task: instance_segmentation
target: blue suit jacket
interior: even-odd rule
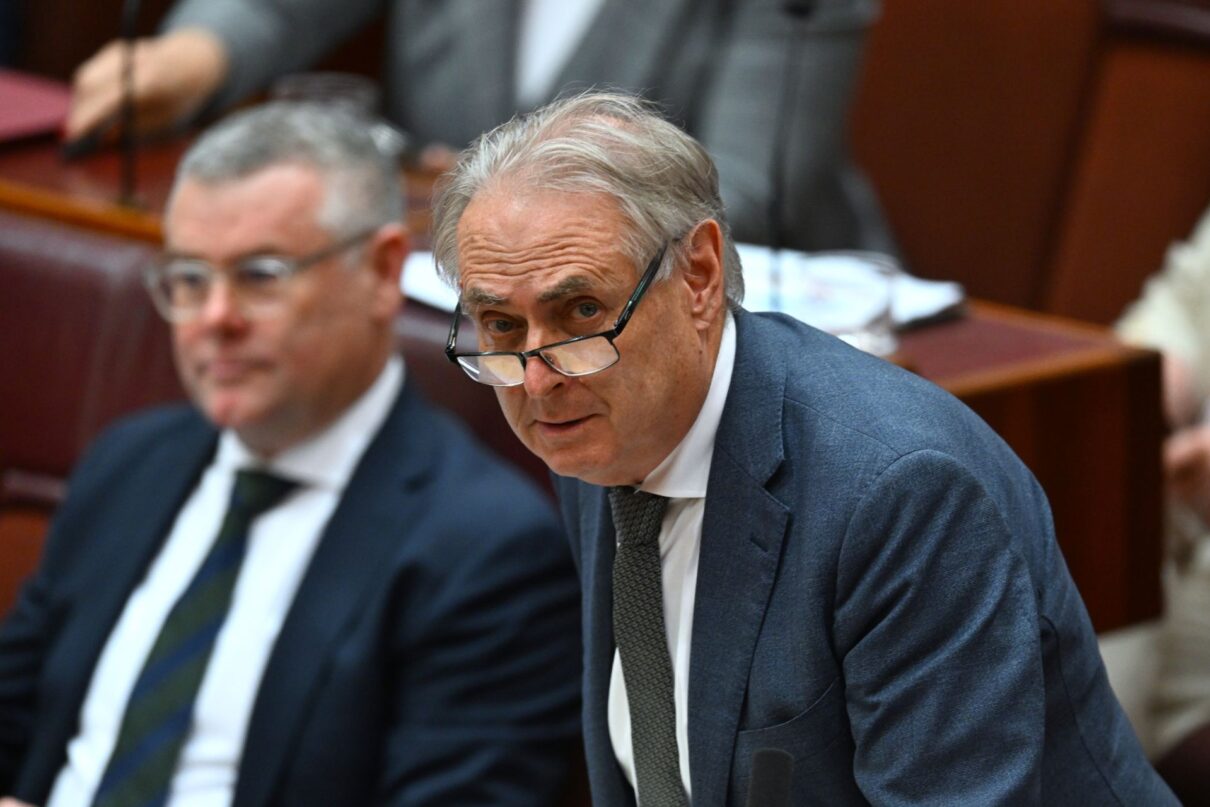
[[[689,753],[694,807],[744,803],[754,750],[780,747],[794,756],[793,804],[1146,805],[1176,803],[1147,763],[1107,682],[1090,622],[1056,545],[1047,500],[1033,477],[998,437],[962,404],[929,383],[786,317],[738,312],[736,366],[714,449],[704,516],[692,637],[689,694]],[[610,746],[605,712],[612,656],[611,575],[615,538],[603,489],[560,479],[561,500],[584,587],[585,671],[584,733],[594,799],[605,806],[634,803]]]
[[[541,494],[418,397],[408,384],[359,464],[326,529],[272,651],[251,717],[234,800],[236,807],[267,805],[535,805],[555,800],[578,729],[579,624],[574,572],[553,512]],[[78,726],[79,710],[97,658],[133,587],[137,585],[215,448],[216,432],[191,409],[176,407],[136,417],[104,434],[82,463],[52,529],[40,567],[0,631],[0,790],[43,805]]]

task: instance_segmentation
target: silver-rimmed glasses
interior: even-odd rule
[[[202,259],[169,254],[161,255],[144,270],[144,282],[158,311],[169,322],[179,324],[196,319],[202,312],[219,276],[224,276],[245,315],[253,316],[272,315],[284,299],[289,279],[301,271],[347,250],[368,239],[379,229],[375,225],[304,256],[258,255],[243,258],[227,269],[221,269]]]
[[[496,387],[518,386],[524,382],[527,360],[538,357],[555,371],[570,377],[584,376],[599,372],[617,363],[620,357],[614,341],[622,332],[638,304],[658,272],[666,251],[664,246],[648,265],[611,329],[593,334],[574,337],[526,351],[457,352],[459,324],[462,317],[461,302],[456,307],[445,350],[447,359],[458,364],[473,381]]]

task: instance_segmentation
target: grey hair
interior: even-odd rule
[[[269,167],[282,164],[300,164],[317,170],[324,179],[324,198],[316,223],[335,237],[349,236],[388,223],[403,221],[403,193],[396,161],[377,145],[371,134],[372,122],[339,106],[305,102],[274,101],[233,115],[206,131],[183,157],[176,174],[173,193],[186,178],[212,184],[241,179]]]
[[[727,299],[737,306],[743,297],[742,269],[719,192],[717,169],[701,143],[663,118],[653,104],[626,94],[592,91],[556,101],[528,115],[518,116],[480,137],[462,153],[452,174],[442,182],[434,208],[433,251],[442,279],[456,287],[459,278],[457,228],[464,211],[479,191],[516,182],[528,188],[611,197],[630,226],[620,246],[640,269],[662,245],[670,245],[658,278],[666,278],[687,251],[681,238],[706,219],[717,220],[723,234],[724,287]]]

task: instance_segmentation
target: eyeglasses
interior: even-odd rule
[[[575,337],[522,352],[458,352],[456,348],[460,321],[462,317],[461,302],[456,307],[444,354],[450,361],[458,364],[473,381],[496,387],[518,386],[524,382],[527,361],[537,356],[552,369],[566,376],[575,377],[590,375],[611,367],[621,358],[613,341],[620,335],[660,268],[666,251],[666,245],[649,263],[611,329],[594,334]]]
[[[225,275],[244,314],[250,316],[264,316],[273,314],[283,302],[290,278],[305,269],[348,250],[371,237],[378,230],[378,226],[362,231],[304,256],[257,255],[241,259],[228,270],[223,270],[204,260],[163,254],[144,270],[144,282],[157,309],[167,321],[177,324],[195,320],[203,310],[219,275]]]

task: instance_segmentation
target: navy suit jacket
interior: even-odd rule
[[[703,523],[692,635],[688,714],[692,794],[695,807],[744,804],[754,750],[779,747],[794,756],[794,805],[926,804],[951,805],[1176,804],[1146,760],[1108,685],[1091,624],[1057,547],[1046,498],[1031,474],[982,421],[943,390],[787,317],[738,312],[735,371],[714,448]],[[561,501],[584,587],[585,673],[584,734],[594,800],[603,805],[634,804],[610,745],[605,711],[612,658],[611,577],[615,537],[603,489],[560,479]]]
[[[542,495],[421,399],[409,382],[362,458],[322,537],[274,646],[253,708],[234,798],[235,807],[270,805],[532,805],[552,802],[563,786],[565,768],[578,731],[579,624],[575,575],[554,514]],[[216,433],[192,408],[174,407],[135,417],[103,434],[75,474],[37,571],[0,631],[0,791],[43,805],[77,728],[80,709],[96,660],[130,593],[142,577],[216,446]]]

